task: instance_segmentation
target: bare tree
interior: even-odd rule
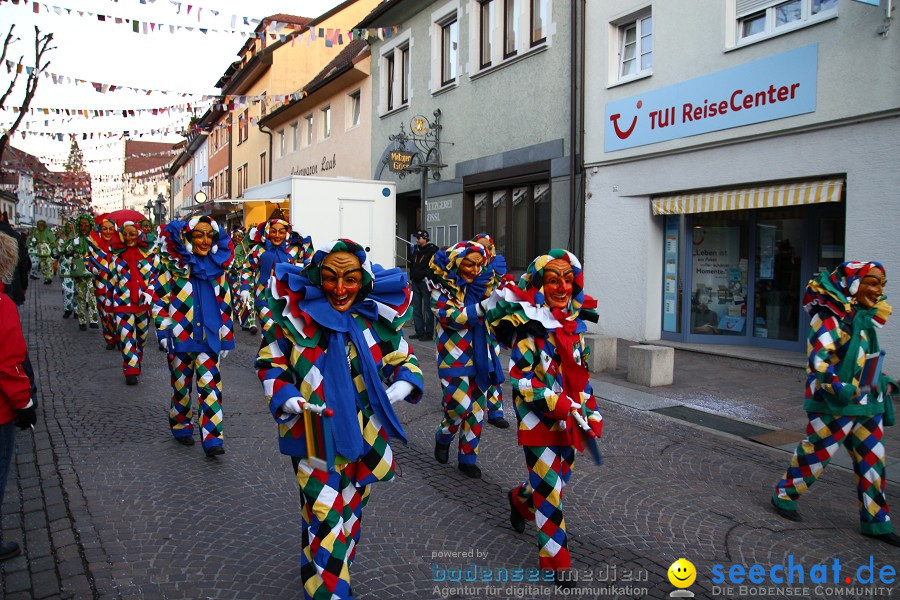
[[[0,157],[5,149],[27,112],[30,104],[35,94],[40,76],[50,64],[49,60],[44,61],[44,54],[54,49],[50,44],[53,38],[53,33],[41,34],[39,28],[35,25],[34,42],[35,60],[33,69],[27,75],[25,82],[25,93],[19,108],[18,115],[10,128],[0,136]],[[0,109],[5,108],[6,103],[15,88],[22,70],[26,70],[23,66],[23,60],[24,56],[20,56],[15,67],[8,67],[9,72],[15,71],[7,89],[0,97]],[[4,41],[0,58],[0,65],[5,63],[9,47],[14,40],[14,25],[12,25]]]

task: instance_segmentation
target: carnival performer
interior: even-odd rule
[[[846,447],[854,464],[861,534],[900,547],[900,536],[895,535],[885,492],[885,449],[883,443],[884,425],[894,425],[894,413],[891,395],[898,392],[898,384],[882,373],[878,358],[882,356],[877,337],[877,329],[883,327],[892,312],[884,294],[886,275],[882,263],[872,262],[843,262],[831,273],[823,272],[809,282],[803,301],[804,308],[812,316],[808,338],[807,379],[804,406],[809,420],[806,430],[807,437],[796,447],[788,469],[776,485],[771,501],[778,515],[793,521],[801,521],[796,502],[817,480],[842,445]]]
[[[515,286],[504,286],[489,302],[488,318],[501,342],[511,349],[509,373],[518,423],[518,442],[524,451],[528,479],[509,493],[511,526],[518,532],[524,532],[527,521],[535,521],[538,532],[539,560],[541,570],[552,570],[558,585],[572,588],[572,581],[560,574],[571,567],[562,502],[563,489],[571,477],[576,450],[583,450],[587,444],[595,448],[595,438],[601,437],[603,424],[589,380],[583,334],[587,330],[582,318],[596,307],[596,301],[584,293],[581,263],[573,254],[563,249],[554,249],[534,260]]]
[[[86,331],[89,322],[92,328],[98,328],[99,315],[91,287],[92,274],[88,269],[88,257],[90,250],[90,237],[94,223],[94,217],[88,213],[83,213],[74,221],[76,233],[62,247],[60,254],[60,264],[63,265],[63,256],[70,262],[68,278],[72,281],[74,310],[79,322],[79,330]]]
[[[252,241],[255,245],[247,257],[242,267],[240,299],[242,306],[254,306],[255,315],[259,320],[261,311],[266,310],[267,305],[264,294],[275,265],[284,263],[305,266],[311,257],[312,247],[310,238],[302,238],[298,233],[293,232],[289,222],[280,218],[272,218],[257,227]]]
[[[57,240],[55,255],[58,256],[58,274],[60,278],[62,291],[64,311],[62,317],[67,320],[75,311],[75,304],[74,297],[75,293],[74,284],[74,280],[71,275],[71,271],[73,262],[72,257],[63,252],[64,248],[75,236],[75,225],[73,220],[67,220],[64,224],[60,235]]]
[[[493,239],[488,233],[479,233],[472,240],[482,245],[486,252],[486,260],[485,265],[481,272],[472,283],[472,287],[484,287],[484,297],[488,298],[494,290],[504,284],[513,282],[514,278],[507,273],[507,265],[504,256],[497,253]],[[500,384],[490,386],[487,396],[487,423],[502,429],[509,428],[509,422],[504,418],[502,394],[502,388]],[[500,348],[492,329],[488,327],[489,338],[495,354],[499,354]]]
[[[271,413],[278,424],[281,453],[291,456],[302,497],[303,543],[301,575],[305,599],[352,599],[349,570],[359,541],[362,511],[369,499],[371,483],[394,479],[395,467],[389,437],[407,440],[392,404],[399,401],[418,402],[422,391],[422,377],[416,358],[401,332],[402,325],[411,317],[411,297],[405,273],[396,268],[384,270],[369,261],[362,246],[342,238],[317,250],[306,270],[287,263],[276,264],[271,287],[265,292],[269,310],[262,313],[263,340],[255,363]],[[317,422],[322,424],[324,433],[315,436]],[[324,445],[325,452],[314,451]]]
[[[39,220],[35,231],[33,231],[29,243],[33,247],[40,266],[40,271],[44,284],[48,285],[52,282],[53,274],[53,261],[56,250],[57,243],[57,239],[53,232],[49,229],[45,220]]]
[[[249,237],[245,235],[243,229],[235,228],[232,233],[232,238],[235,250],[234,260],[228,270],[228,277],[232,290],[232,295],[235,300],[234,314],[236,323],[238,323],[241,329],[255,335],[258,331],[255,311],[248,298],[248,302],[239,301],[240,297],[242,271],[250,252],[251,244]]]
[[[192,381],[196,378],[199,403],[198,413],[202,447],[208,458],[224,454],[223,435],[222,383],[218,364],[235,345],[233,336],[231,294],[225,273],[234,256],[231,237],[213,220],[205,216],[191,219],[187,222],[176,220],[167,224],[162,233],[163,242],[154,290],[153,316],[160,345],[166,349],[173,393],[168,419],[174,439],[184,445],[193,445]]]
[[[438,251],[431,260],[431,275],[428,282],[431,293],[431,307],[435,317],[438,374],[443,390],[442,404],[444,416],[435,434],[435,459],[443,465],[449,461],[449,447],[457,431],[461,429],[458,444],[458,469],[470,478],[481,478],[481,470],[476,464],[488,390],[493,385],[499,385],[503,380],[503,368],[488,338],[487,326],[484,320],[484,288],[471,285],[482,270],[485,260],[485,249],[479,243],[463,241],[447,250]]]
[[[40,262],[37,251],[37,247],[34,239],[37,229],[33,229],[25,235],[27,248],[27,252],[31,266],[29,274],[30,279],[36,280],[40,278],[41,274],[40,267]]]
[[[89,242],[88,261],[87,265],[93,276],[94,294],[102,328],[102,334],[107,350],[115,350],[118,346],[118,335],[112,305],[112,299],[111,280],[114,257],[112,250],[112,238],[117,235],[118,225],[111,219],[102,216],[97,219],[98,227],[90,233]],[[90,327],[95,327],[93,322]]]
[[[112,310],[114,315],[119,347],[122,354],[124,375],[127,385],[136,385],[140,374],[143,350],[150,324],[150,306],[152,295],[153,276],[156,266],[141,232],[133,221],[124,221],[118,236],[112,239],[112,249],[114,256],[110,271],[110,294]]]

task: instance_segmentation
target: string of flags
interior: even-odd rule
[[[96,117],[111,116],[133,117],[143,115],[158,115],[176,112],[189,112],[194,113],[208,109],[206,103],[212,100],[208,98],[199,102],[178,104],[169,106],[150,108],[105,109],[63,108],[29,107],[25,112],[30,115],[54,115],[92,118]],[[21,113],[21,107],[13,106],[9,109],[14,113]]]

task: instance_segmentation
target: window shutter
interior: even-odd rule
[[[782,0],[736,0],[736,13],[739,18],[774,5],[779,3]]]

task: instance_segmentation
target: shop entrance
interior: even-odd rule
[[[788,350],[804,350],[809,319],[801,305],[803,292],[808,281],[821,270],[831,270],[844,260],[844,202],[738,210],[723,210],[666,216],[663,324],[663,339],[700,343],[753,345]]]

